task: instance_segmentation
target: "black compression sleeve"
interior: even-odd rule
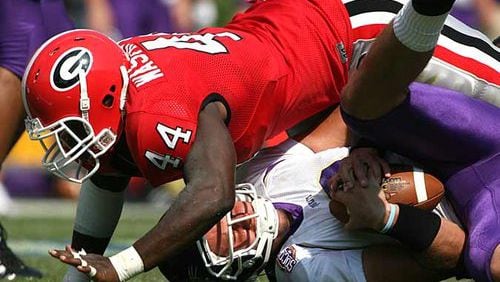
[[[387,234],[400,241],[400,242],[417,251],[422,251],[428,248],[432,243],[437,235],[441,225],[441,218],[437,215],[429,211],[422,210],[411,206],[403,205],[399,204],[399,215],[397,220],[393,227]]]
[[[72,247],[75,251],[79,251],[83,248],[86,253],[100,254],[101,256],[105,251],[109,243],[111,238],[99,238],[83,234],[79,232],[74,230],[72,240]]]

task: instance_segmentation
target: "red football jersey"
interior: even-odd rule
[[[155,186],[181,177],[183,164],[195,138],[199,111],[210,101],[221,101],[226,105],[229,115],[227,122],[229,130],[234,142],[239,162],[246,160],[259,150],[265,140],[291,127],[300,121],[340,101],[339,94],[348,77],[348,61],[352,53],[351,28],[347,13],[340,0],[269,0],[256,3],[244,13],[237,15],[227,26],[219,28],[206,28],[194,33],[170,34],[154,34],[130,38],[119,43],[131,61],[128,71],[130,80],[127,100],[125,134],[130,151],[141,173]]]

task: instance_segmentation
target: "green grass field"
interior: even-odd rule
[[[74,215],[76,206],[74,202],[55,200],[16,200],[13,215],[1,217],[1,221],[8,232],[8,244],[26,263],[39,269],[44,273],[44,278],[36,281],[60,281],[66,270],[66,266],[49,256],[48,250],[54,248],[62,248],[70,242]],[[150,204],[126,203],[122,217],[109,248],[108,254],[113,254],[127,247],[154,225],[165,209],[156,207]],[[133,278],[131,281],[166,281],[157,269]],[[31,280],[19,278],[14,281],[29,281]]]

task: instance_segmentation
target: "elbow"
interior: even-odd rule
[[[220,218],[232,210],[235,202],[235,194],[234,185],[226,184],[219,181],[214,181],[212,182],[206,182],[199,186],[202,189],[198,189],[198,205],[202,206],[203,213],[208,217],[213,217]]]
[[[215,208],[214,213],[217,218],[222,217],[232,210],[234,206],[235,200],[235,198],[233,197],[231,198],[220,198],[216,207]]]
[[[234,185],[229,186],[225,185],[217,185],[217,187],[213,187],[214,195],[214,208],[213,212],[216,217],[221,217],[231,211],[234,206],[235,202],[235,196]]]

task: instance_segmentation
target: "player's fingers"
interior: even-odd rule
[[[343,195],[340,193],[343,191],[334,190],[330,192],[330,195],[333,201],[334,199],[335,201],[343,203],[342,198],[343,200]]]
[[[345,224],[349,221],[349,211],[345,205],[337,201],[332,199],[329,203],[329,205],[330,213],[336,218],[340,221]]]
[[[69,257],[65,255],[62,255],[57,258],[62,262],[70,265],[77,266],[81,265],[81,260],[79,258],[75,258]]]
[[[379,179],[377,179],[372,176],[371,176],[369,180],[369,182],[367,186],[368,187],[371,189],[370,192],[380,194],[382,190],[381,185],[381,180]]]
[[[59,259],[60,256],[67,254],[65,251],[59,250],[49,250],[49,254],[53,257]]]
[[[389,163],[384,159],[383,158],[379,158],[379,162],[382,168],[383,174],[384,172],[384,177],[388,177],[387,178],[391,176],[391,172]]]
[[[391,196],[387,194],[386,191],[384,191],[379,185],[378,195],[379,199],[383,202],[387,202],[390,197]]]
[[[97,274],[97,269],[91,265],[87,265],[85,266],[79,265],[81,266],[77,266],[77,269],[81,272],[87,275],[91,278],[92,278],[92,281],[95,281],[94,278]]]
[[[336,187],[336,186],[338,182],[339,178],[337,174],[328,179],[327,185],[328,185],[330,193],[337,188]]]
[[[90,271],[88,274],[90,275],[88,276],[92,278],[96,276],[97,272],[96,268],[93,268],[95,267],[89,265]]]
[[[70,265],[76,266],[81,265],[81,259],[80,254],[76,252],[72,249],[70,245],[66,245],[65,249],[64,251],[60,250],[55,250],[49,251],[49,254],[54,257],[59,259],[60,261]]]
[[[356,178],[361,185],[361,186],[365,187],[366,186],[368,181],[367,170],[367,164],[364,160],[362,161],[354,161],[353,164],[353,172]]]
[[[81,272],[86,274],[90,274],[91,270],[91,267],[87,265],[88,266],[84,266],[80,265],[76,267],[78,268],[77,269]]]
[[[338,190],[341,189],[343,189],[343,184],[342,180],[339,175],[340,174],[336,174],[328,180],[329,194],[330,198],[333,197],[332,194],[333,193]]]
[[[74,253],[74,251],[71,246],[72,245],[66,245],[65,248],[66,251],[70,253]]]
[[[341,203],[347,206],[350,201],[352,194],[349,189],[348,191],[338,190],[339,191],[335,191],[332,196],[333,196],[332,199]]]
[[[352,179],[352,164],[349,162],[344,162],[346,163],[342,164],[338,174],[341,180],[343,185],[343,189],[346,190],[352,188],[354,181],[354,179]]]
[[[381,175],[382,173],[381,169],[382,169],[380,164],[377,159],[373,158],[369,160],[368,161],[368,172],[369,176],[371,179],[367,181],[375,180],[377,183],[381,183]],[[368,186],[368,182],[367,184],[363,186],[366,187]]]
[[[65,263],[73,265],[78,265],[79,263],[79,259],[75,259],[70,251],[69,252],[67,247],[66,250],[49,250],[49,255]]]

